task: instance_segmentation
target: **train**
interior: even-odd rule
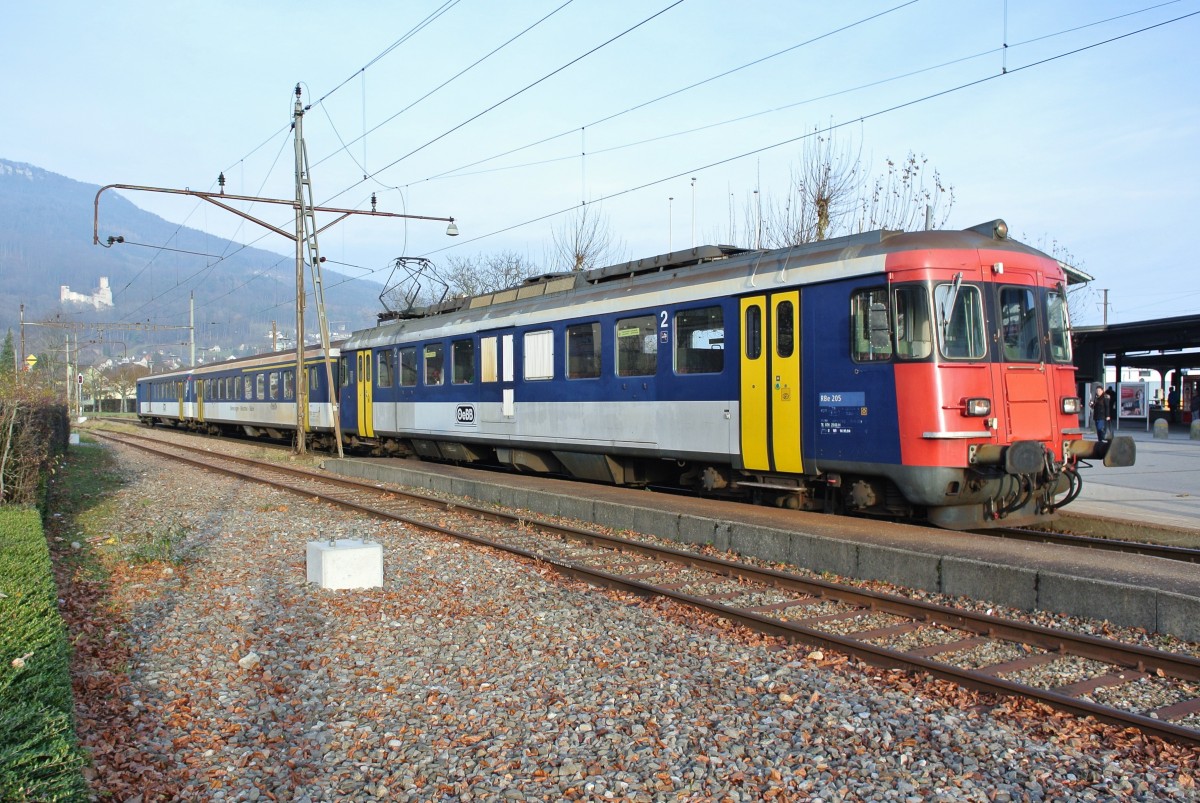
[[[333,446],[336,426],[348,448],[380,455],[474,464],[637,487],[667,486],[794,509],[897,518],[958,530],[1045,523],[1080,493],[1080,463],[1094,459],[1112,467],[1134,465],[1133,439],[1085,440],[1074,369],[1064,267],[1052,257],[1010,238],[1003,219],[966,229],[911,232],[875,231],[777,249],[702,246],[599,268],[538,276],[502,291],[452,299],[388,316],[334,345],[331,372],[319,347],[306,350],[300,376],[309,398],[298,411],[295,354],[270,354],[149,376],[138,383],[138,414],[143,423],[287,440],[302,428],[314,445]]]

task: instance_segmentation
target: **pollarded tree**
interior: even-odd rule
[[[748,206],[745,214],[751,245],[772,248],[814,242],[841,235],[878,229],[907,230],[942,227],[948,218],[954,201],[954,188],[942,180],[939,172],[929,166],[926,157],[911,152],[899,163],[888,159],[883,174],[868,182],[860,150],[851,143],[842,143],[832,134],[815,134],[806,140],[799,164],[791,170],[788,192],[781,198],[768,195],[755,199],[753,208]],[[730,241],[737,242],[736,232],[730,232]]]
[[[622,261],[624,248],[613,236],[607,218],[603,216],[597,204],[584,204],[577,208],[571,218],[552,230],[553,252],[547,262],[558,270],[581,271]]]

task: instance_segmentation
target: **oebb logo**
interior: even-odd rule
[[[471,405],[458,405],[456,409],[456,422],[462,424],[475,424],[475,408]]]

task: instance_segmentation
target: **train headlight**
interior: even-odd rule
[[[1061,407],[1064,414],[1078,414],[1081,410],[1081,400],[1076,397],[1064,397],[1061,401]]]
[[[984,398],[971,398],[966,400],[965,405],[965,415],[973,417],[985,417],[989,415],[991,411],[991,403],[990,399]]]

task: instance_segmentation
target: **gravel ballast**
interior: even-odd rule
[[[77,610],[71,631],[82,640],[86,616],[109,612],[103,638],[125,655],[125,666],[75,665],[81,740],[96,753],[92,791],[119,800],[633,800],[739,801],[940,800],[1181,800],[1193,798],[1196,751],[1147,749],[1143,738],[1021,703],[982,697],[948,684],[860,666],[842,657],[751,635],[679,607],[564,582],[541,566],[395,524],[370,520],[278,491],[172,464],[127,448],[112,447],[129,479],[107,514],[113,537],[169,519],[179,538],[179,562],[139,564],[91,613]],[[326,591],[305,582],[305,544],[335,536],[379,541],[384,549],[385,587],[366,591]],[[106,690],[89,681],[100,672],[120,673]]]

